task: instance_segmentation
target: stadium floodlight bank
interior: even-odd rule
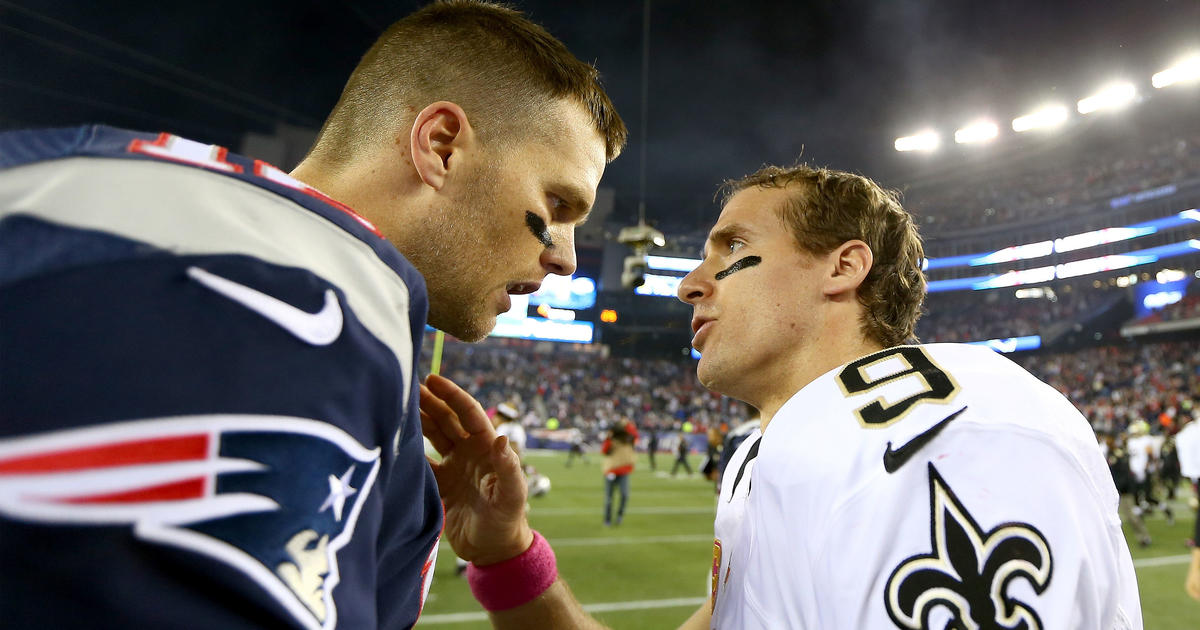
[[[999,132],[997,125],[989,121],[979,121],[956,130],[954,138],[956,143],[961,144],[970,144],[987,142],[997,137]]]
[[[1039,109],[1031,113],[1012,120],[1012,129],[1017,133],[1038,129],[1043,129],[1056,127],[1067,121],[1069,114],[1067,107],[1062,105],[1051,105]]]
[[[1095,94],[1078,101],[1077,109],[1080,114],[1087,114],[1103,110],[1119,109],[1133,102],[1137,95],[1136,87],[1131,83],[1123,82],[1111,84],[1103,88]]]
[[[918,151],[931,151],[936,149],[940,144],[940,137],[934,132],[928,131],[909,136],[897,138],[894,145],[896,150],[901,152]]]
[[[1177,83],[1192,82],[1200,79],[1200,52],[1182,60],[1173,66],[1153,75],[1152,82],[1153,87],[1160,89]]]

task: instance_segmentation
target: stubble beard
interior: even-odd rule
[[[410,260],[424,276],[429,296],[429,324],[463,341],[474,342],[484,339],[496,324],[495,308],[489,298],[496,287],[487,286],[494,274],[488,265],[492,255],[485,237],[496,201],[494,178],[485,175],[476,179],[450,207],[439,211],[440,219],[422,228],[425,244]]]

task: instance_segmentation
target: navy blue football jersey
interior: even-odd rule
[[[416,364],[428,307],[422,276],[363,217],[270,165],[176,136],[91,127],[0,133],[0,568],[0,626],[19,628],[409,628],[415,624],[429,586],[444,513],[422,449]]]

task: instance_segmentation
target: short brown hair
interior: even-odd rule
[[[628,131],[601,85],[596,68],[577,59],[563,43],[510,7],[476,0],[441,0],[425,7],[393,24],[378,38],[355,69],[313,146],[313,154],[337,163],[359,149],[388,140],[388,135],[427,105],[440,100],[452,101],[464,109],[480,137],[504,139],[505,132],[523,128],[542,103],[559,98],[574,99],[589,112],[596,129],[603,137],[609,162],[623,149]]]
[[[875,262],[857,291],[857,298],[864,308],[863,334],[888,348],[915,340],[914,329],[920,315],[926,284],[921,268],[924,255],[921,240],[912,217],[900,204],[897,192],[886,190],[870,179],[851,173],[802,165],[786,168],[768,166],[741,179],[727,181],[722,188],[723,204],[738,192],[751,187],[786,189],[790,193],[777,209],[780,217],[791,229],[796,242],[802,250],[818,255],[826,254],[847,241],[860,240],[869,245]]]

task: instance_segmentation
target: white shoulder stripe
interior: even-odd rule
[[[413,369],[413,347],[409,321],[410,293],[403,280],[365,243],[319,215],[279,195],[245,182],[200,170],[158,162],[79,157],[27,165],[0,172],[0,215],[25,214],[64,225],[101,231],[145,242],[181,255],[206,254],[246,254],[274,264],[308,269],[343,290],[350,308],[367,329],[393,352],[403,371],[404,400],[407,405]]]

